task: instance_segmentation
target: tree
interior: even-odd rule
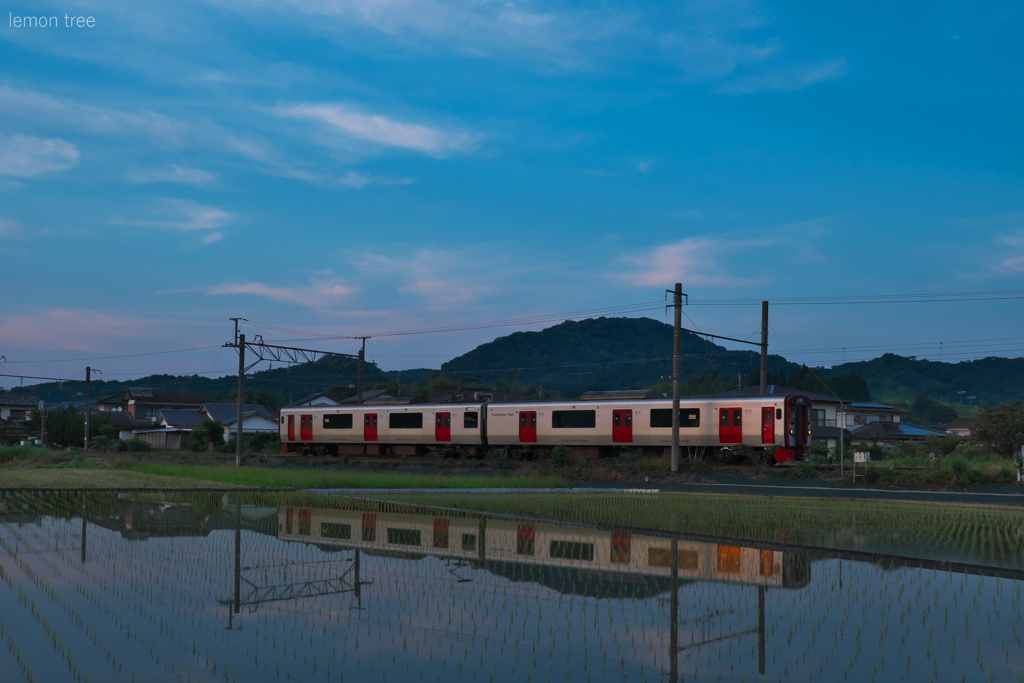
[[[949,422],[959,417],[956,410],[951,407],[938,402],[922,394],[916,397],[910,408],[906,421],[913,424],[919,424],[929,426],[935,426]]]
[[[1000,404],[996,406],[982,406],[979,411],[978,420],[971,431],[971,441],[980,445],[987,445],[998,454],[1009,458],[1024,445],[1024,399]]]
[[[49,411],[46,418],[46,434],[48,443],[57,446],[75,446],[80,447],[84,445],[85,423],[84,414],[79,414],[73,406],[67,406]],[[90,422],[90,437],[109,436],[114,431],[107,417],[101,413],[93,413]]]

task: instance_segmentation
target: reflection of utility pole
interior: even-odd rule
[[[765,586],[758,586],[758,635],[759,673],[763,675],[765,672]]]
[[[240,613],[240,586],[241,578],[240,555],[241,508],[240,507],[240,497],[236,497],[236,519],[234,545],[234,613]]]
[[[87,509],[87,501],[86,494],[84,492],[82,498],[82,519],[81,542],[81,563],[86,563],[87,519],[88,514]]]
[[[674,683],[679,679],[678,664],[679,647],[678,640],[678,539],[672,538],[670,549],[670,676],[669,680]]]

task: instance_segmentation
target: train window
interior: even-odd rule
[[[329,414],[323,416],[323,425],[324,429],[349,429],[353,428],[353,414]]]
[[[650,412],[650,426],[653,428],[671,428],[672,424],[672,409],[652,409]],[[680,409],[680,428],[696,428],[700,426],[700,409]]]
[[[286,417],[282,416],[280,418],[280,424],[282,424],[282,426],[285,422],[285,418]]]
[[[552,411],[552,428],[595,428],[596,424],[596,410],[563,410],[561,411]]]
[[[717,567],[719,572],[728,573],[736,573],[740,572],[741,566],[740,557],[740,548],[735,546],[719,546],[717,556]]]
[[[463,551],[474,552],[477,550],[477,536],[474,534],[463,533],[461,545]]]
[[[648,565],[654,567],[670,567],[671,553],[669,548],[665,548],[654,547],[648,549]],[[694,570],[698,568],[699,560],[699,552],[691,550],[677,550],[677,565],[679,569]]]
[[[742,412],[738,409],[733,409],[733,427],[742,427]]]
[[[351,525],[338,523],[323,522],[321,525],[321,537],[325,538],[340,539],[346,540],[351,539]]]
[[[479,413],[475,412],[465,412],[464,415],[464,428],[469,429],[477,429],[479,426]]]
[[[776,418],[777,420],[781,420],[783,416],[783,412],[781,408],[777,408],[776,411]]]
[[[389,427],[392,429],[411,429],[422,428],[423,424],[423,413],[389,413]]]
[[[516,553],[519,555],[534,555],[535,547],[536,532],[535,525],[531,524],[519,523],[517,529],[517,546]]]
[[[564,541],[556,541],[554,540],[550,542],[549,551],[549,557],[556,559],[565,559],[587,561],[593,561],[594,557],[594,543],[587,543]]]
[[[414,529],[389,528],[387,531],[387,542],[394,545],[421,546],[421,534],[420,530]]]

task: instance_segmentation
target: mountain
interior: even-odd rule
[[[932,399],[951,403],[961,401],[959,390],[976,397],[976,403],[992,405],[1008,401],[1024,399],[1024,358],[991,357],[954,363],[924,360],[887,353],[874,360],[842,364],[824,371],[825,376],[855,372],[864,378],[871,390],[872,395],[883,401],[909,403],[922,394]]]
[[[577,321],[568,321],[537,332],[517,332],[484,344],[442,365],[442,372],[455,378],[472,376],[482,385],[515,384],[519,387],[535,387],[541,383],[548,396],[553,391],[569,397],[588,391],[646,388],[669,381],[672,373],[673,330],[671,325],[647,318],[602,318]],[[745,380],[752,373],[760,373],[759,348],[752,346],[750,351],[730,351],[695,334],[683,332],[681,340],[682,377],[719,375],[727,388]],[[791,370],[799,367],[780,356],[769,355],[768,366],[770,370]]]
[[[357,366],[355,359],[328,356],[316,362],[284,367],[269,368],[248,373],[245,385],[247,401],[263,403],[271,408],[276,408],[309,394],[323,391],[336,386],[345,387],[356,384]],[[237,374],[214,378],[199,376],[152,375],[127,381],[105,380],[95,374],[90,389],[92,400],[122,393],[130,387],[144,387],[156,390],[214,394],[221,401],[237,393]],[[84,381],[44,383],[10,389],[10,393],[34,396],[52,402],[84,400]],[[385,380],[384,373],[368,362],[364,367],[364,381],[367,385]]]

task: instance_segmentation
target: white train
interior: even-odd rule
[[[431,450],[439,456],[483,457],[489,449],[502,448],[509,456],[530,458],[548,455],[555,446],[567,446],[572,457],[596,457],[615,454],[626,448],[641,448],[648,458],[668,454],[671,447],[672,401],[667,399],[580,400],[570,401],[495,403],[376,405],[288,408],[281,410],[279,426],[283,452],[323,455],[425,455]],[[689,398],[680,400],[680,444],[685,452],[701,448],[728,454],[739,443],[757,449],[774,448],[776,462],[802,460],[811,440],[811,399],[801,394],[757,397]]]
[[[671,540],[623,531],[599,530],[566,524],[469,517],[453,517],[301,507],[280,507],[278,513],[278,539],[330,547],[361,550],[379,554],[403,554],[409,557],[431,556],[468,561],[477,566],[513,564],[596,571],[625,580],[640,578],[668,579],[672,571]],[[810,563],[804,554],[744,546],[728,542],[678,541],[675,567],[680,580],[706,580],[769,587],[801,588],[810,582]]]

